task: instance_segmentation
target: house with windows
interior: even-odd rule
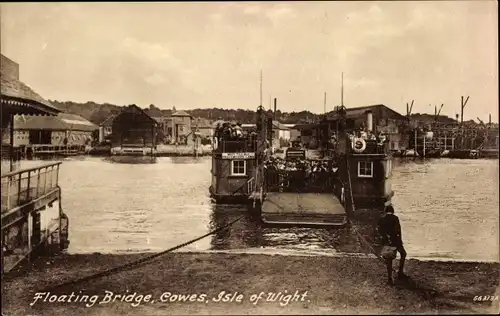
[[[104,120],[100,125],[99,123],[99,141],[100,143],[104,141],[105,139],[109,138],[112,133],[112,125],[116,115],[112,114]]]
[[[171,142],[174,144],[192,144],[193,140],[193,136],[192,125],[193,117],[185,111],[180,110],[173,113],[171,119],[171,129],[169,135],[171,135]]]

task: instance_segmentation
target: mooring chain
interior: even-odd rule
[[[429,289],[422,286],[413,281],[414,290],[423,295],[425,299],[430,300],[432,304],[436,305],[434,298],[434,296],[437,292],[433,289]],[[356,227],[352,226],[354,230],[362,244],[364,244],[382,263],[387,264],[384,258],[379,255],[370,244],[359,232]],[[349,161],[347,161],[347,167],[349,184],[349,188],[352,206],[352,210],[355,211],[355,206],[352,191],[352,186],[350,170]],[[392,267],[392,272],[395,273],[396,271],[394,267]]]
[[[156,258],[191,244],[209,236],[213,235],[224,230],[228,228],[245,217],[245,215],[242,215],[225,225],[196,238],[163,251],[149,256],[144,257],[128,263],[111,268],[107,270],[96,273],[88,276],[73,280],[68,281],[54,286],[49,286],[40,292],[49,292],[59,288],[65,287],[65,286],[78,284],[87,281],[114,274],[123,271],[137,267],[141,264],[146,263]],[[244,187],[247,183],[246,181],[243,185],[229,195],[234,195]]]

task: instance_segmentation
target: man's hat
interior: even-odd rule
[[[390,204],[385,207],[385,212],[388,213],[394,213],[394,209],[392,205],[393,204]]]

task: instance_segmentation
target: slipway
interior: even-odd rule
[[[276,225],[304,226],[313,227],[318,226],[322,227],[327,226],[343,226],[347,224],[347,215],[343,206],[340,202],[333,194],[325,193],[296,193],[274,192],[268,192],[262,206],[261,218],[265,224]]]

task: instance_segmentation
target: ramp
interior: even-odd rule
[[[268,192],[262,206],[262,221],[267,224],[280,225],[307,226],[344,226],[347,222],[347,215],[343,206],[337,198],[332,193],[299,193],[277,192]]]

